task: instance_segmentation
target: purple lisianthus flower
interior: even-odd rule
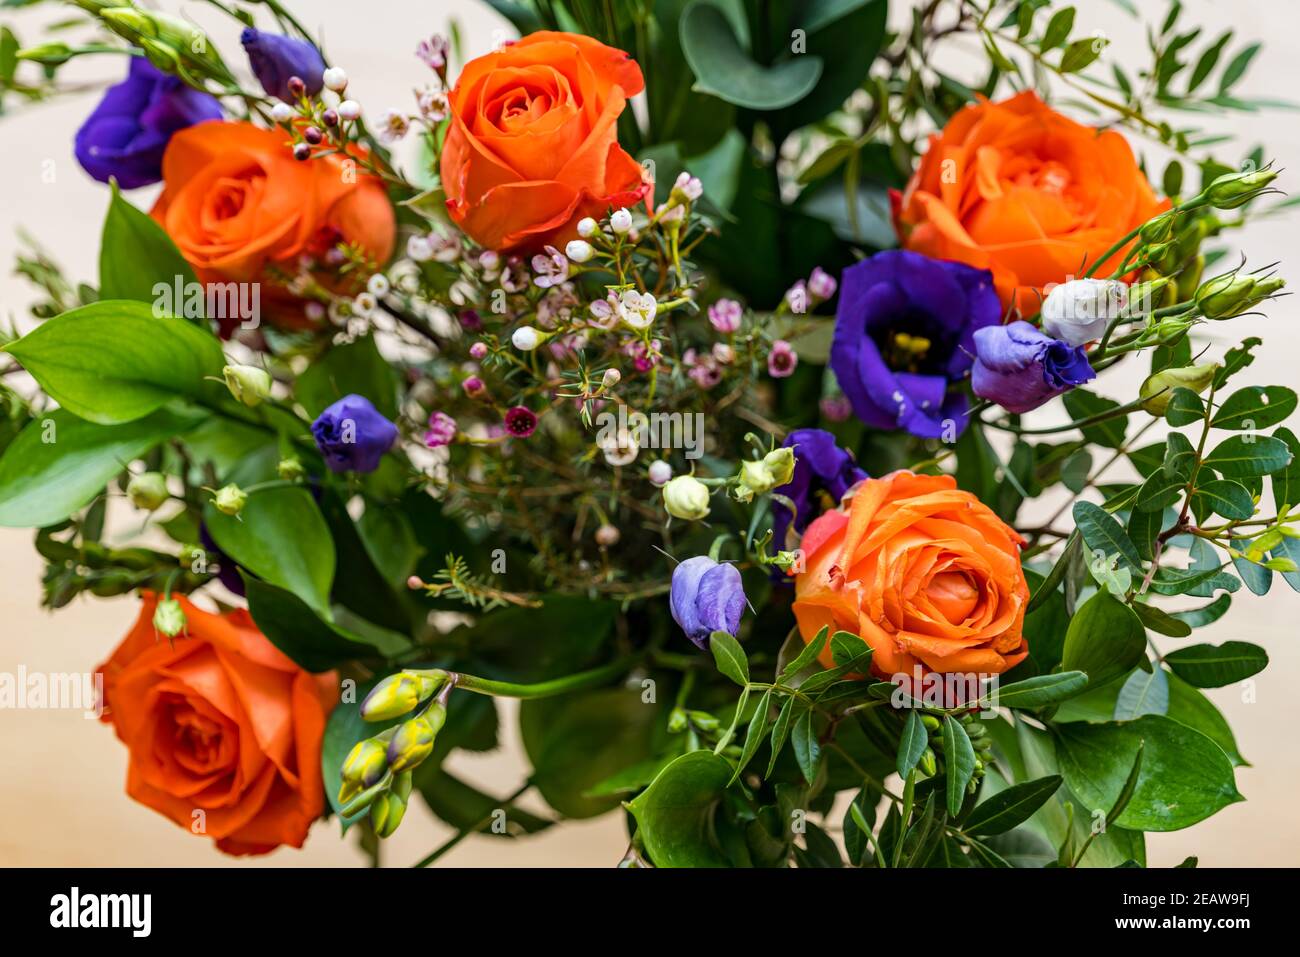
[[[249,26],[242,31],[240,39],[249,59],[250,67],[266,93],[290,104],[297,103],[289,88],[289,79],[295,76],[302,80],[307,93],[314,96],[322,90],[325,65],[317,48],[306,41],[278,34],[263,32]]]
[[[219,120],[222,116],[220,104],[214,97],[192,88],[176,77],[161,72],[143,57],[132,57],[126,79],[108,89],[103,98],[77,132],[74,147],[77,160],[94,179],[104,182],[116,177],[120,187],[128,190],[160,181],[162,156],[172,135],[182,129],[207,120]]]
[[[994,402],[1013,413],[1027,412],[1075,386],[1091,380],[1096,376],[1083,348],[1048,336],[1028,322],[1018,321],[1005,325],[980,329],[975,336],[976,357],[972,371],[972,391],[979,397]]]
[[[784,550],[788,530],[793,522],[794,529],[801,534],[818,512],[814,497],[824,491],[835,506],[848,489],[858,482],[867,478],[867,473],[857,466],[848,452],[838,446],[834,435],[822,429],[809,428],[792,431],[782,445],[794,448],[795,464],[791,482],[774,489],[774,495],[784,496],[793,502],[797,510],[794,517],[779,499],[773,497],[774,548]]]
[[[864,423],[879,429],[903,429],[921,438],[941,437],[953,427],[958,433],[965,427],[966,397],[948,391],[949,384],[962,379],[972,366],[975,330],[999,323],[1002,309],[989,271],[904,250],[888,250],[844,269],[829,364],[856,414]]]
[[[717,562],[705,556],[697,556],[682,562],[674,570],[671,581],[670,606],[673,618],[691,640],[702,649],[707,649],[711,632],[722,631],[735,636],[746,600],[739,571],[732,565]]]
[[[324,410],[311,426],[312,434],[327,466],[334,472],[352,471],[365,473],[375,471],[382,458],[398,437],[397,427],[377,411],[369,399],[350,393]]]

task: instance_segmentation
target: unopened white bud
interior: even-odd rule
[[[571,241],[566,245],[565,252],[566,257],[573,262],[584,263],[590,260],[594,254],[594,249],[589,243],[581,239]]]
[[[282,102],[277,102],[271,109],[271,116],[274,121],[281,124],[289,122],[294,117],[295,112],[289,104]]]
[[[630,212],[625,208],[620,208],[613,213],[610,218],[610,225],[614,232],[620,234],[625,234],[631,230],[632,226],[632,217]]]
[[[354,121],[360,118],[362,111],[360,104],[357,101],[349,99],[340,103],[336,111],[341,119],[349,121]]]
[[[585,217],[578,222],[577,227],[578,236],[585,238],[589,238],[597,232],[598,226],[596,220],[591,217]]]
[[[656,460],[649,465],[648,470],[648,476],[651,483],[657,487],[661,487],[667,484],[673,478],[673,470],[671,466],[667,461],[661,460]]]
[[[1044,301],[1041,310],[1041,324],[1044,332],[1073,346],[1079,346],[1102,337],[1109,322],[1119,316],[1127,305],[1127,288],[1124,283],[1113,280],[1087,278],[1074,280],[1054,286]]]
[[[322,77],[323,85],[328,89],[337,93],[341,93],[346,89],[348,82],[348,78],[346,73],[343,69],[336,67],[331,67],[324,70]]]
[[[521,326],[512,333],[511,341],[515,348],[527,352],[535,350],[542,341],[540,333],[533,326]]]
[[[610,368],[603,373],[601,384],[603,389],[612,389],[621,381],[621,374],[618,369]]]

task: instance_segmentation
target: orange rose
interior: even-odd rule
[[[325,254],[340,243],[356,244],[378,265],[391,257],[395,239],[395,216],[381,180],[345,167],[346,160],[337,154],[301,161],[293,159],[287,134],[237,122],[207,122],[190,127],[172,136],[162,160],[164,188],[151,213],[167,232],[203,282],[250,282],[264,279],[268,268],[277,268],[287,277],[297,276],[302,258],[314,261],[318,279],[326,285],[336,285],[336,271],[321,261]],[[283,305],[292,300],[286,289],[269,288],[273,318],[293,320],[295,315]]]
[[[237,855],[266,853],[283,844],[301,847],[311,824],[321,815],[324,805],[321,765],[321,746],[327,717],[338,697],[335,674],[311,675],[294,664],[263,636],[244,609],[221,615],[200,611],[185,597],[177,597],[187,617],[187,631],[170,640],[158,634],[151,623],[158,597],[146,592],[137,623],[100,670],[103,674],[105,715],[129,750],[127,794],[186,828],[197,829],[198,822],[223,852]]]
[[[1118,132],[1088,128],[1050,109],[1031,90],[999,103],[984,101],[958,110],[941,134],[932,134],[925,157],[900,199],[896,194],[896,223],[904,247],[936,258],[956,260],[990,270],[1004,306],[1016,305],[1024,316],[1037,314],[1043,286],[1079,276],[1118,239],[1170,205],[1169,200],[1157,200],[1124,138]],[[1118,266],[1122,257],[1118,253],[1101,266],[1101,275]]]
[[[627,54],[583,35],[541,31],[466,64],[449,97],[451,123],[441,157],[441,177],[450,215],[463,231],[487,249],[527,252],[574,238],[580,218],[603,216],[611,208],[631,206],[647,193],[639,164],[617,143],[617,121],[628,100],[644,88],[641,70]]]
[[[911,673],[918,664],[937,673],[1001,674],[1028,655],[1021,628],[1030,593],[1019,560],[1020,536],[970,493],[957,489],[951,476],[930,476],[901,471],[860,483],[840,509],[825,513],[809,525],[802,540],[806,571],[797,577],[793,608],[802,637],[809,642],[823,626],[858,634],[873,648],[872,671],[883,677]],[[826,667],[834,666],[828,646],[821,656]]]

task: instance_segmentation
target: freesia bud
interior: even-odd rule
[[[401,772],[415,767],[425,760],[432,751],[437,732],[445,721],[446,712],[443,706],[435,702],[424,714],[411,719],[399,726],[387,748],[387,761],[394,772]]]
[[[1199,394],[1210,386],[1220,366],[1214,362],[1176,369],[1165,369],[1148,377],[1140,387],[1139,396],[1144,399],[1143,408],[1156,417],[1164,416],[1175,388],[1187,388]]]
[[[707,516],[710,511],[710,495],[708,487],[692,476],[684,475],[673,479],[663,486],[663,497],[666,509],[671,516],[688,521],[698,520]]]
[[[371,823],[376,836],[383,838],[391,836],[397,829],[401,822],[407,806],[407,802],[396,794],[388,793],[377,797],[370,806]]]
[[[388,676],[375,685],[361,704],[360,712],[366,721],[385,721],[408,713],[437,690],[441,682],[419,674],[403,671]]]
[[[270,374],[265,370],[253,366],[232,364],[223,367],[223,377],[228,389],[236,400],[249,407],[254,407],[270,396],[272,381]]]
[[[1079,346],[1102,337],[1109,322],[1122,314],[1128,303],[1128,289],[1124,282],[1087,278],[1074,280],[1054,286],[1044,301],[1041,310],[1041,324],[1044,332],[1073,346]]]
[[[381,780],[388,768],[387,749],[381,741],[375,738],[368,738],[357,743],[348,754],[341,767],[341,777],[344,782],[355,785],[358,792],[372,786]]]
[[[186,627],[186,616],[179,602],[174,599],[169,598],[158,601],[152,621],[154,629],[170,638],[180,633]]]
[[[157,472],[147,472],[131,477],[126,490],[128,497],[135,507],[149,511],[153,511],[162,506],[169,498],[165,477]]]
[[[233,516],[239,515],[247,501],[247,494],[235,484],[231,483],[218,490],[215,494],[213,504],[222,513]]]

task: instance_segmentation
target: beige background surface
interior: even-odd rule
[[[2,865],[218,865],[232,863],[209,845],[126,798],[123,792],[126,754],[109,729],[75,711],[0,711],[0,860]],[[1266,646],[1273,660],[1249,694],[1234,686],[1209,693],[1234,726],[1241,752],[1254,764],[1237,772],[1238,787],[1248,799],[1189,831],[1151,836],[1148,846],[1152,864],[1172,864],[1193,853],[1206,865],[1300,864],[1300,823],[1293,798],[1300,784],[1300,746],[1294,733],[1300,678],[1300,597],[1279,581],[1266,600],[1240,594],[1227,618],[1198,633],[1203,640],[1243,639]],[[0,122],[0,321],[23,320],[31,290],[9,273],[16,247],[13,230],[21,224],[57,255],[71,277],[93,279],[107,191],[80,171],[71,153],[72,134],[99,94],[90,93],[20,110]],[[471,55],[484,52],[503,34],[504,22],[471,0],[434,2],[303,0],[295,5],[307,26],[321,29],[331,56],[353,77],[350,92],[372,113],[410,102],[410,89],[425,79],[424,67],[409,54],[420,37],[457,18]],[[134,600],[81,600],[53,615],[39,609],[40,564],[25,530],[0,529],[0,671],[85,672],[106,656],[136,616]],[[1300,99],[1300,35],[1295,5],[1281,0],[1226,3],[1188,2],[1184,19],[1204,25],[1211,36],[1232,25],[1240,37],[1268,41],[1239,94]],[[589,822],[568,824],[523,841],[470,837],[443,860],[465,866],[610,866],[620,858],[626,840],[618,814]],[[1229,334],[1215,337],[1216,354],[1246,334],[1262,335],[1267,345],[1237,383],[1296,383],[1298,300],[1286,299],[1272,307],[1270,317],[1233,322]],[[1300,166],[1300,130],[1293,112],[1210,119],[1241,137],[1243,151],[1259,141],[1285,166]],[[484,788],[507,794],[528,771],[506,704],[502,750],[491,755],[454,757],[452,767]],[[284,850],[254,862],[277,865],[353,865],[363,859],[333,824],[318,824],[303,851]],[[1254,264],[1282,260],[1284,276],[1297,277],[1296,218],[1259,221],[1243,237]],[[1101,29],[1135,68],[1145,61],[1142,35],[1114,3],[1081,3],[1077,30]],[[415,801],[398,835],[386,845],[385,863],[409,865],[450,833]],[[167,1],[161,7],[183,10],[212,31],[231,64],[242,63],[234,31],[203,4]],[[1121,368],[1103,378],[1099,391],[1118,397],[1133,393],[1141,370]],[[49,15],[40,10],[1,16],[30,44]],[[122,64],[106,58],[78,65],[69,76],[117,79]],[[953,50],[948,72],[958,72],[977,53]],[[141,190],[132,199],[147,208],[153,191]],[[1157,18],[1165,4],[1141,3]],[[1295,189],[1296,175],[1286,174],[1282,184]],[[53,183],[41,175],[53,165]],[[116,524],[125,535],[130,521]]]

